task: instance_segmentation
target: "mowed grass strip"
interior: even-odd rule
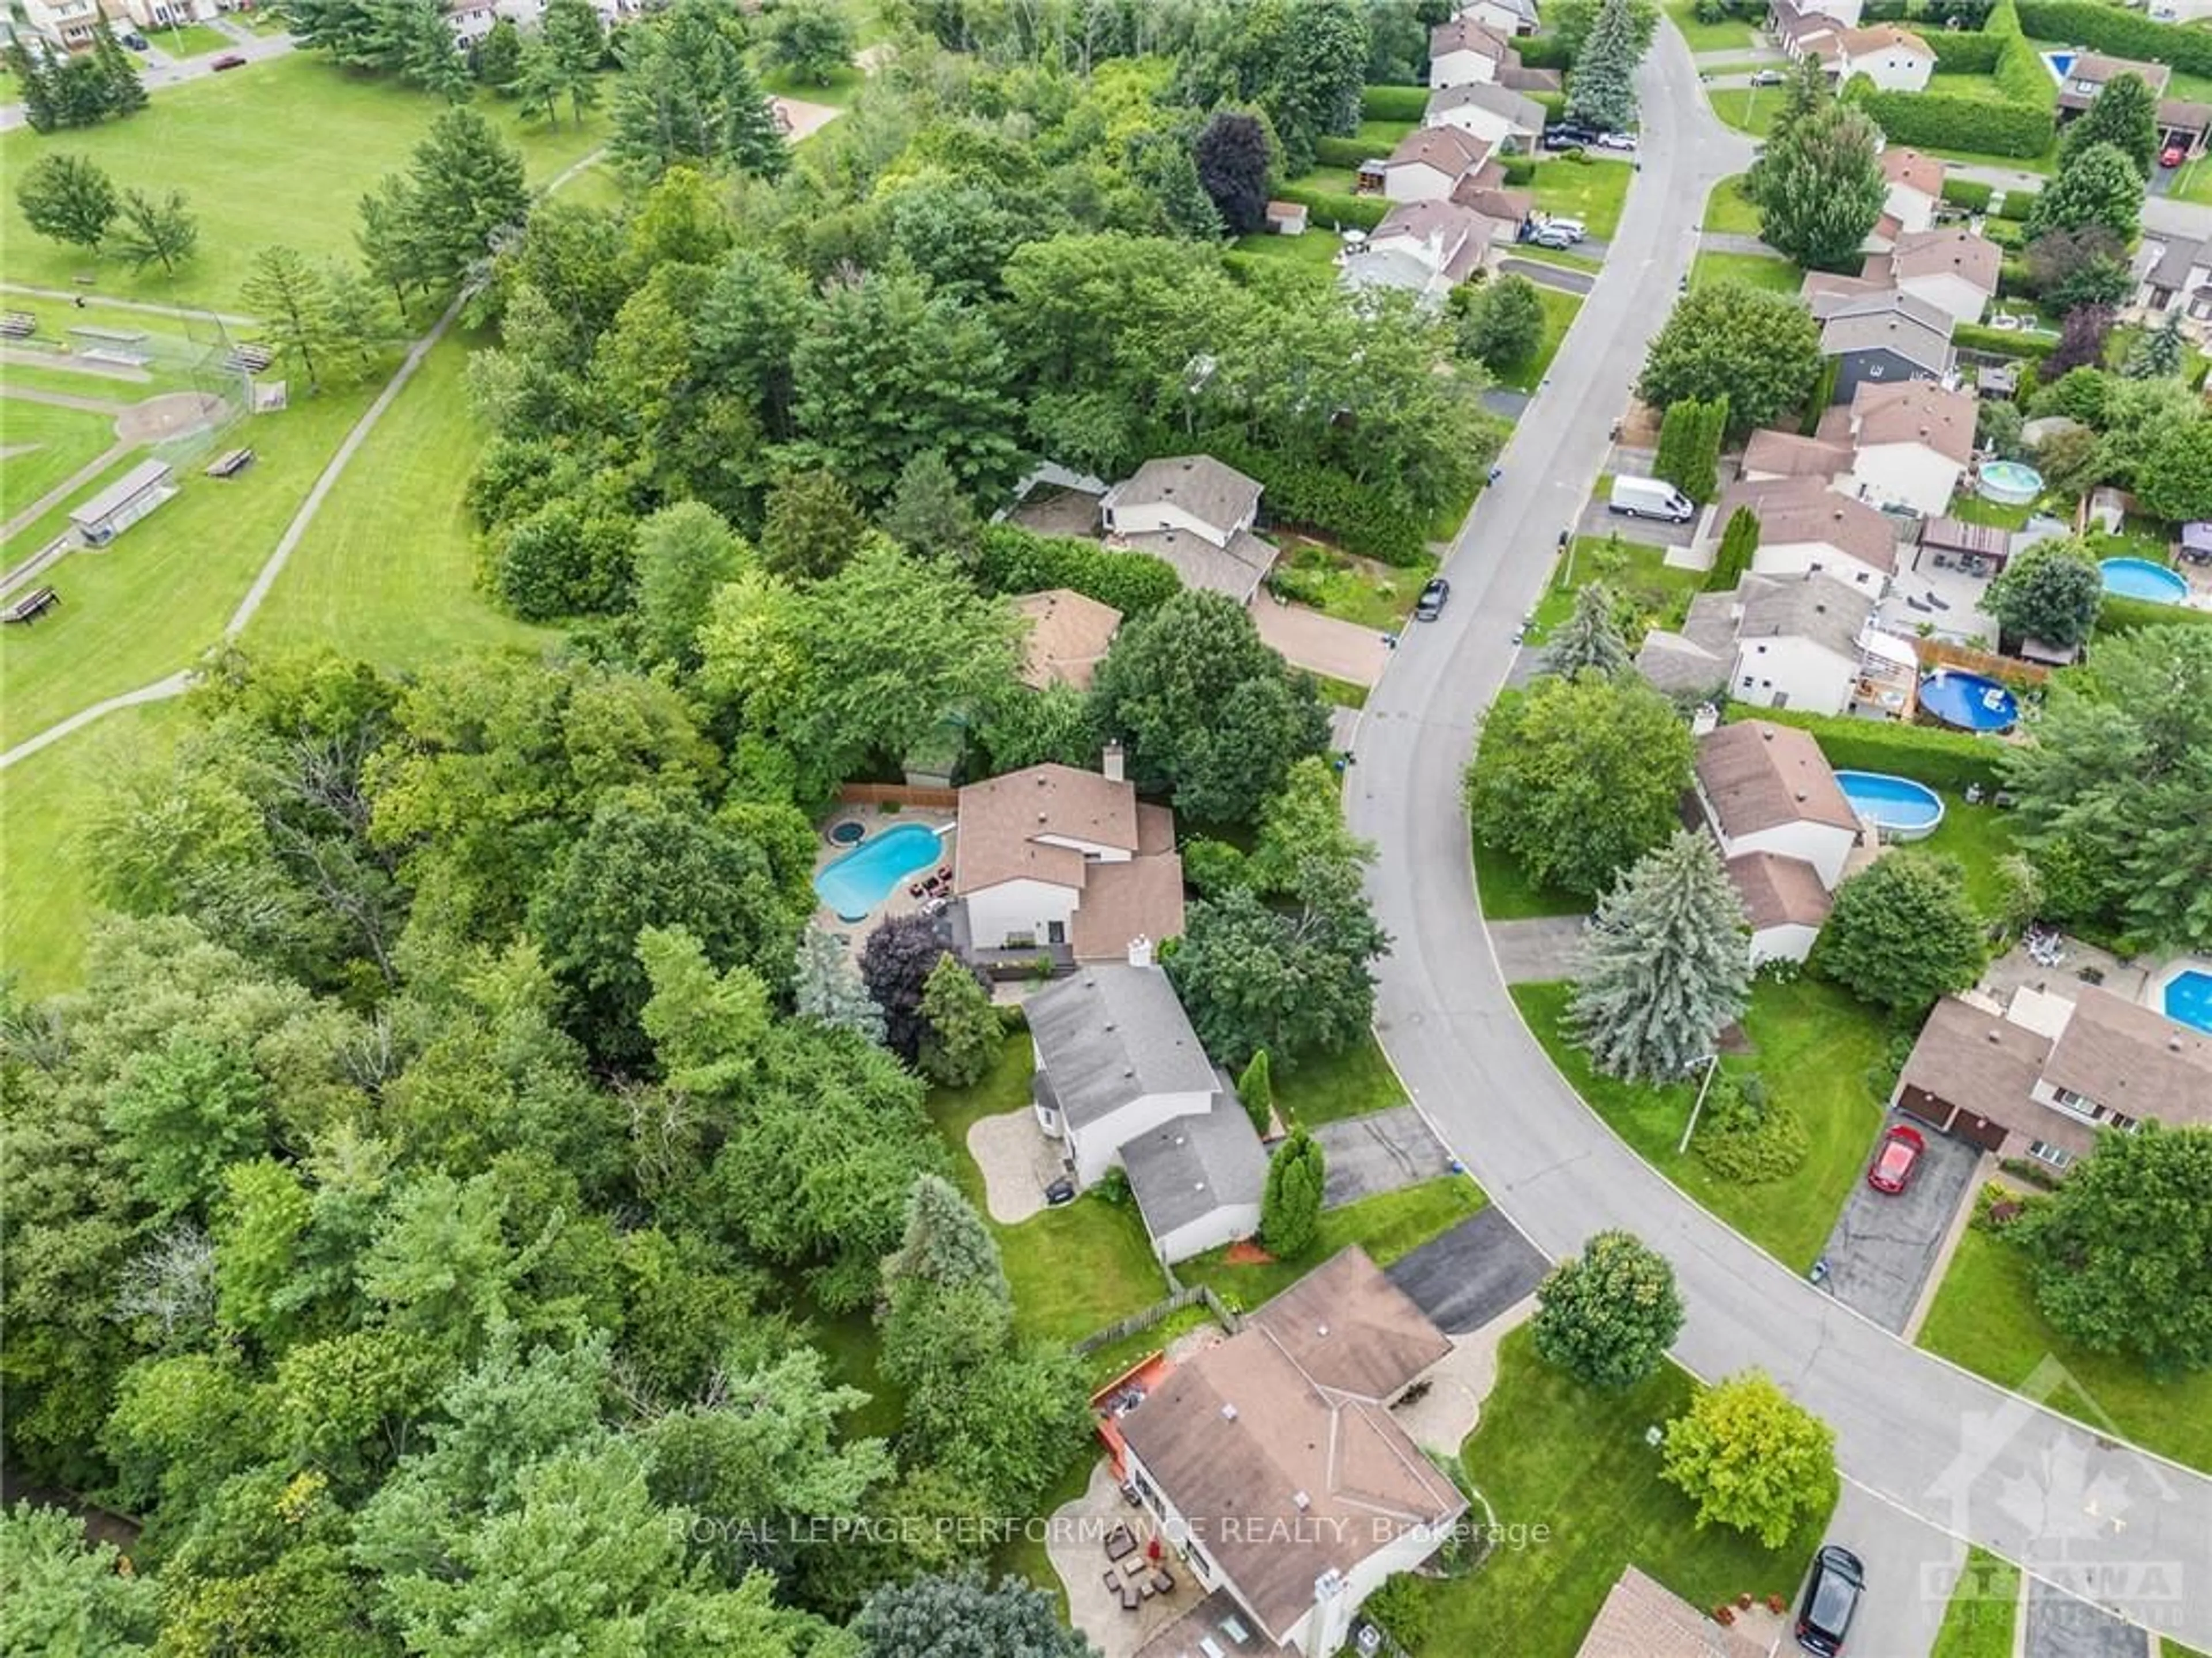
[[[2010,1563],[1978,1546],[1971,1548],[1929,1658],[2012,1658],[2021,1584],[2021,1571]]]
[[[116,444],[113,419],[106,416],[13,398],[0,400],[0,518],[13,518]]]
[[[1470,1178],[1448,1175],[1328,1210],[1322,1214],[1317,1240],[1304,1257],[1295,1260],[1229,1264],[1223,1250],[1211,1251],[1178,1265],[1177,1273],[1185,1284],[1207,1284],[1233,1305],[1249,1310],[1259,1307],[1347,1247],[1359,1244],[1379,1266],[1387,1266],[1486,1207],[1487,1198]]]
[[[199,253],[172,282],[156,265],[136,273],[119,259],[99,258],[33,234],[9,192],[0,247],[0,276],[9,282],[69,289],[79,276],[92,276],[100,290],[143,300],[235,307],[252,260],[261,248],[282,242],[316,258],[354,258],[359,200],[387,173],[400,170],[445,106],[430,94],[347,72],[307,53],[298,53],[155,91],[149,108],[128,118],[46,138],[22,127],[0,136],[0,172],[16,178],[40,155],[63,149],[93,160],[111,174],[118,188],[181,190],[199,222]],[[523,152],[533,183],[542,185],[602,142],[604,116],[577,126],[524,120],[515,103],[484,98],[477,106]]]
[[[469,353],[485,340],[451,334],[434,348],[385,414],[331,492],[245,636],[249,647],[282,648],[323,644],[391,670],[415,669],[477,647],[534,644],[553,636],[499,611],[475,584],[474,530],[465,495],[482,440],[469,405],[465,374]]]

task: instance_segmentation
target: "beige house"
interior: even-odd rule
[[[1182,874],[1170,810],[1139,802],[1123,774],[1121,751],[1109,744],[1101,774],[1055,764],[1036,766],[963,786],[958,793],[953,887],[959,906],[955,933],[969,954],[1011,951],[1077,962],[1125,959],[1133,943],[1151,944],[1181,934],[1183,924]]]
[[[1433,88],[1447,88],[1477,82],[1498,82],[1502,68],[1509,62],[1518,64],[1518,54],[1511,49],[1508,36],[1465,13],[1432,28],[1430,34],[1430,85]]]
[[[1841,82],[1864,76],[1880,90],[1911,92],[1925,91],[1936,65],[1936,54],[1924,38],[1913,32],[1887,24],[1869,27],[1844,29],[1837,38],[1838,59],[1833,67]]]
[[[1448,126],[1464,131],[1494,148],[1525,144],[1540,135],[1547,121],[1543,106],[1520,93],[1494,82],[1472,82],[1457,86],[1440,88],[1431,94],[1425,110],[1424,125],[1428,127]]]
[[[1720,726],[1700,739],[1694,763],[1695,791],[1725,858],[1764,852],[1799,859],[1810,866],[1830,892],[1840,882],[1850,852],[1859,841],[1860,823],[1813,738],[1802,730],[1752,719]]]
[[[1767,1647],[1735,1630],[1722,1626],[1632,1565],[1624,1568],[1577,1650],[1577,1658],[1769,1658]]]
[[[2169,1126],[2212,1126],[2212,1037],[2104,990],[2085,985],[2073,999],[2022,986],[2003,1002],[1978,991],[1944,999],[1932,1010],[1900,1075],[1893,1102],[1899,1109],[1945,1131],[2005,1156],[2027,1155],[2058,1171],[2093,1151],[2100,1131],[2129,1132],[2147,1119]]]
[[[1256,1639],[1253,1649],[1324,1658],[1345,1647],[1356,1611],[1388,1576],[1417,1567],[1440,1546],[1468,1502],[1399,1425],[1389,1406],[1452,1349],[1449,1338],[1356,1246],[1338,1254],[1252,1315],[1238,1334],[1174,1368],[1116,1425],[1124,1446],[1127,1479],[1169,1536],[1184,1538],[1188,1565],[1200,1586],[1228,1605]],[[1171,1658],[1173,1627],[1143,1654]]]
[[[1944,183],[1944,167],[1941,160],[1910,148],[1893,147],[1883,149],[1879,159],[1887,185],[1883,212],[1869,249],[1885,252],[1900,234],[1933,229]]]
[[[1273,562],[1278,550],[1253,533],[1261,494],[1259,483],[1207,455],[1194,455],[1150,459],[1127,479],[1110,488],[1100,501],[1101,519],[1109,549],[1147,552],[1174,566],[1186,586],[1221,592],[1240,604],[1248,603]]]
[[[1890,285],[1949,314],[1957,324],[1978,324],[1998,289],[2002,252],[1997,245],[1961,227],[1904,233],[1897,238],[1886,262]]]
[[[1737,508],[1749,509],[1759,520],[1759,538],[1750,565],[1753,572],[1767,576],[1825,575],[1879,601],[1897,567],[1897,537],[1884,514],[1850,495],[1832,489],[1823,477],[1801,475],[1735,484],[1723,496],[1711,522],[1716,540]]]
[[[1115,639],[1122,619],[1120,610],[1073,590],[1062,588],[1020,596],[1012,602],[1026,625],[1021,678],[1034,689],[1060,683],[1087,690],[1097,668]]]
[[[1925,382],[1863,386],[1847,411],[1832,410],[1821,423],[1824,435],[1847,435],[1854,448],[1850,486],[1862,499],[1877,505],[1898,505],[1926,517],[1944,512],[1972,457],[1978,406],[1973,393]]]
[[[1503,232],[1510,238],[1511,228],[1451,200],[1423,200],[1395,206],[1363,243],[1346,251],[1340,267],[1340,282],[1352,291],[1389,288],[1410,294],[1426,310],[1440,309],[1452,289],[1482,271]]]
[[[1491,156],[1492,142],[1455,125],[1426,126],[1406,136],[1381,165],[1382,193],[1393,203],[1441,201],[1449,198],[1463,177],[1478,171]]]

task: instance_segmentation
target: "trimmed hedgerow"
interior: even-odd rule
[[[1381,197],[1351,196],[1289,182],[1277,186],[1277,198],[1305,205],[1316,223],[1333,219],[1340,224],[1372,230],[1386,215],[1393,203]]]
[[[1978,325],[1961,325],[1954,328],[1953,343],[1955,348],[2038,361],[2048,356],[2057,344],[2057,337],[2000,331]]]
[[[1891,142],[1914,146],[2027,158],[2039,156],[2050,148],[2055,136],[2055,118],[2051,109],[1979,99],[1955,98],[1935,93],[1882,92],[1862,79],[1855,80],[1847,94],[1881,129]]]
[[[1941,194],[1943,201],[1976,213],[1986,211],[1993,194],[1993,187],[1986,184],[1964,179],[1947,178],[1942,185]]]
[[[1362,114],[1365,120],[1389,122],[1423,121],[1431,90],[1425,87],[1369,85],[1362,90]]]
[[[2107,594],[2101,601],[2094,635],[2102,636],[2129,633],[2148,628],[2174,625],[2187,626],[2212,626],[2212,611]]]
[[[1357,168],[1370,160],[1381,158],[1389,152],[1355,137],[1325,136],[1315,140],[1314,151],[1316,163],[1325,167]]]
[[[2154,22],[2144,15],[2089,0],[2023,0],[2016,9],[2024,29],[2036,39],[2070,42],[2099,52],[2134,59],[2164,62],[2182,73],[2201,76],[2212,76],[2212,32]]]
[[[1042,535],[1012,524],[988,525],[980,534],[975,573],[980,584],[991,592],[1012,595],[1063,587],[1079,592],[1132,617],[1148,612],[1181,591],[1181,580],[1173,568],[1151,554],[1109,550],[1085,540]]]
[[[1334,469],[1306,462],[1289,463],[1272,452],[1249,446],[1225,434],[1206,434],[1200,446],[1215,458],[1259,481],[1264,488],[1264,505],[1272,521],[1305,527],[1350,552],[1400,566],[1416,564],[1426,553],[1424,519],[1393,495]]]
[[[1993,790],[1999,783],[1997,764],[2002,745],[1990,738],[1929,726],[1874,721],[1845,715],[1826,715],[1803,711],[1734,705],[1729,713],[1730,720],[1759,719],[1808,730],[1832,768],[1841,770],[1865,770],[1904,775],[1937,788],[1962,792],[1972,783]]]
[[[2033,191],[2007,191],[1994,216],[2000,219],[2011,222],[2025,222],[2040,193]]]
[[[1942,72],[1983,75],[1993,73],[2007,43],[2005,37],[1983,33],[1934,31],[1926,37],[1936,55],[1937,70]]]

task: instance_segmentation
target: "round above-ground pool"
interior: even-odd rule
[[[2100,561],[2104,592],[2124,598],[2166,604],[2180,604],[2188,597],[2189,583],[2179,573],[2151,561],[2130,556]]]
[[[896,825],[866,840],[817,872],[813,884],[818,896],[846,922],[862,921],[886,899],[908,876],[935,864],[941,844],[937,832],[921,823]]]
[[[1898,841],[1918,841],[1933,833],[1943,818],[1945,806],[1935,792],[1919,782],[1893,774],[1846,770],[1835,773],[1836,781],[1855,813],[1874,825],[1881,839]]]
[[[1962,670],[1938,667],[1922,679],[1919,690],[1919,704],[1943,724],[1973,732],[2002,732],[2010,728],[2019,721],[2019,707],[2014,694],[1996,679]]]
[[[2212,1033],[2212,970],[2192,967],[2170,978],[2162,989],[2163,1011],[2168,1018],[2208,1033]]]
[[[2017,461],[1992,461],[1980,467],[1977,482],[1977,493],[1984,499],[2000,504],[2028,505],[2043,492],[2043,478],[2036,470]]]

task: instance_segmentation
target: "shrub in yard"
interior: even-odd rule
[[[1653,1373],[1681,1327],[1685,1312],[1671,1266],[1664,1257],[1626,1231],[1612,1230],[1591,1236],[1581,1254],[1559,1261],[1536,1291],[1540,1306],[1533,1324],[1534,1345],[1545,1360],[1589,1386],[1616,1389],[1630,1388]]]
[[[1809,1151],[1809,1138],[1803,1121],[1793,1108],[1770,1101],[1762,1080],[1755,1075],[1741,1076],[1723,1072],[1715,1075],[1692,1144],[1693,1151],[1716,1174],[1735,1183],[1750,1184],[1784,1178],[1801,1168]]]
[[[1794,1401],[1764,1372],[1753,1369],[1699,1391],[1686,1413],[1667,1424],[1662,1473],[1696,1505],[1698,1528],[1717,1522],[1748,1533],[1770,1550],[1778,1548],[1832,1509],[1839,1491],[1832,1429]]]
[[[1325,1157],[1320,1144],[1302,1130],[1295,1132],[1278,1147],[1270,1160],[1262,1198],[1261,1238],[1267,1250],[1279,1260],[1294,1260],[1310,1248],[1317,1238],[1325,1180]]]
[[[1238,1093],[1256,1132],[1264,1140],[1272,1131],[1273,1094],[1269,1058],[1266,1048],[1256,1051],[1238,1080]]]
[[[1955,860],[1910,848],[1893,849],[1840,886],[1813,956],[1814,970],[1861,999],[1899,1014],[1918,1015],[1942,995],[1973,983],[1984,963],[1984,921],[1966,896],[1962,871]]]
[[[1986,211],[1993,193],[1993,187],[1986,184],[1963,179],[1946,178],[1942,188],[1942,200],[1978,213]]]
[[[1386,215],[1391,204],[1380,197],[1352,196],[1287,181],[1274,187],[1277,198],[1305,205],[1316,226],[1334,220],[1339,225],[1372,230]]]
[[[1058,587],[1070,588],[1121,611],[1126,621],[1150,611],[1182,591],[1180,579],[1172,566],[1151,555],[1125,551],[1109,552],[1091,541],[1042,535],[1014,525],[994,525],[980,531],[975,574],[984,590],[997,594],[1023,594]]]
[[[1394,1573],[1370,1595],[1361,1609],[1363,1614],[1389,1634],[1398,1645],[1411,1652],[1424,1649],[1429,1643],[1434,1623],[1431,1602],[1418,1578],[1409,1573]]]
[[[1316,164],[1326,167],[1356,169],[1367,161],[1378,158],[1378,147],[1356,137],[1335,136],[1323,136],[1315,140],[1314,149]]]

